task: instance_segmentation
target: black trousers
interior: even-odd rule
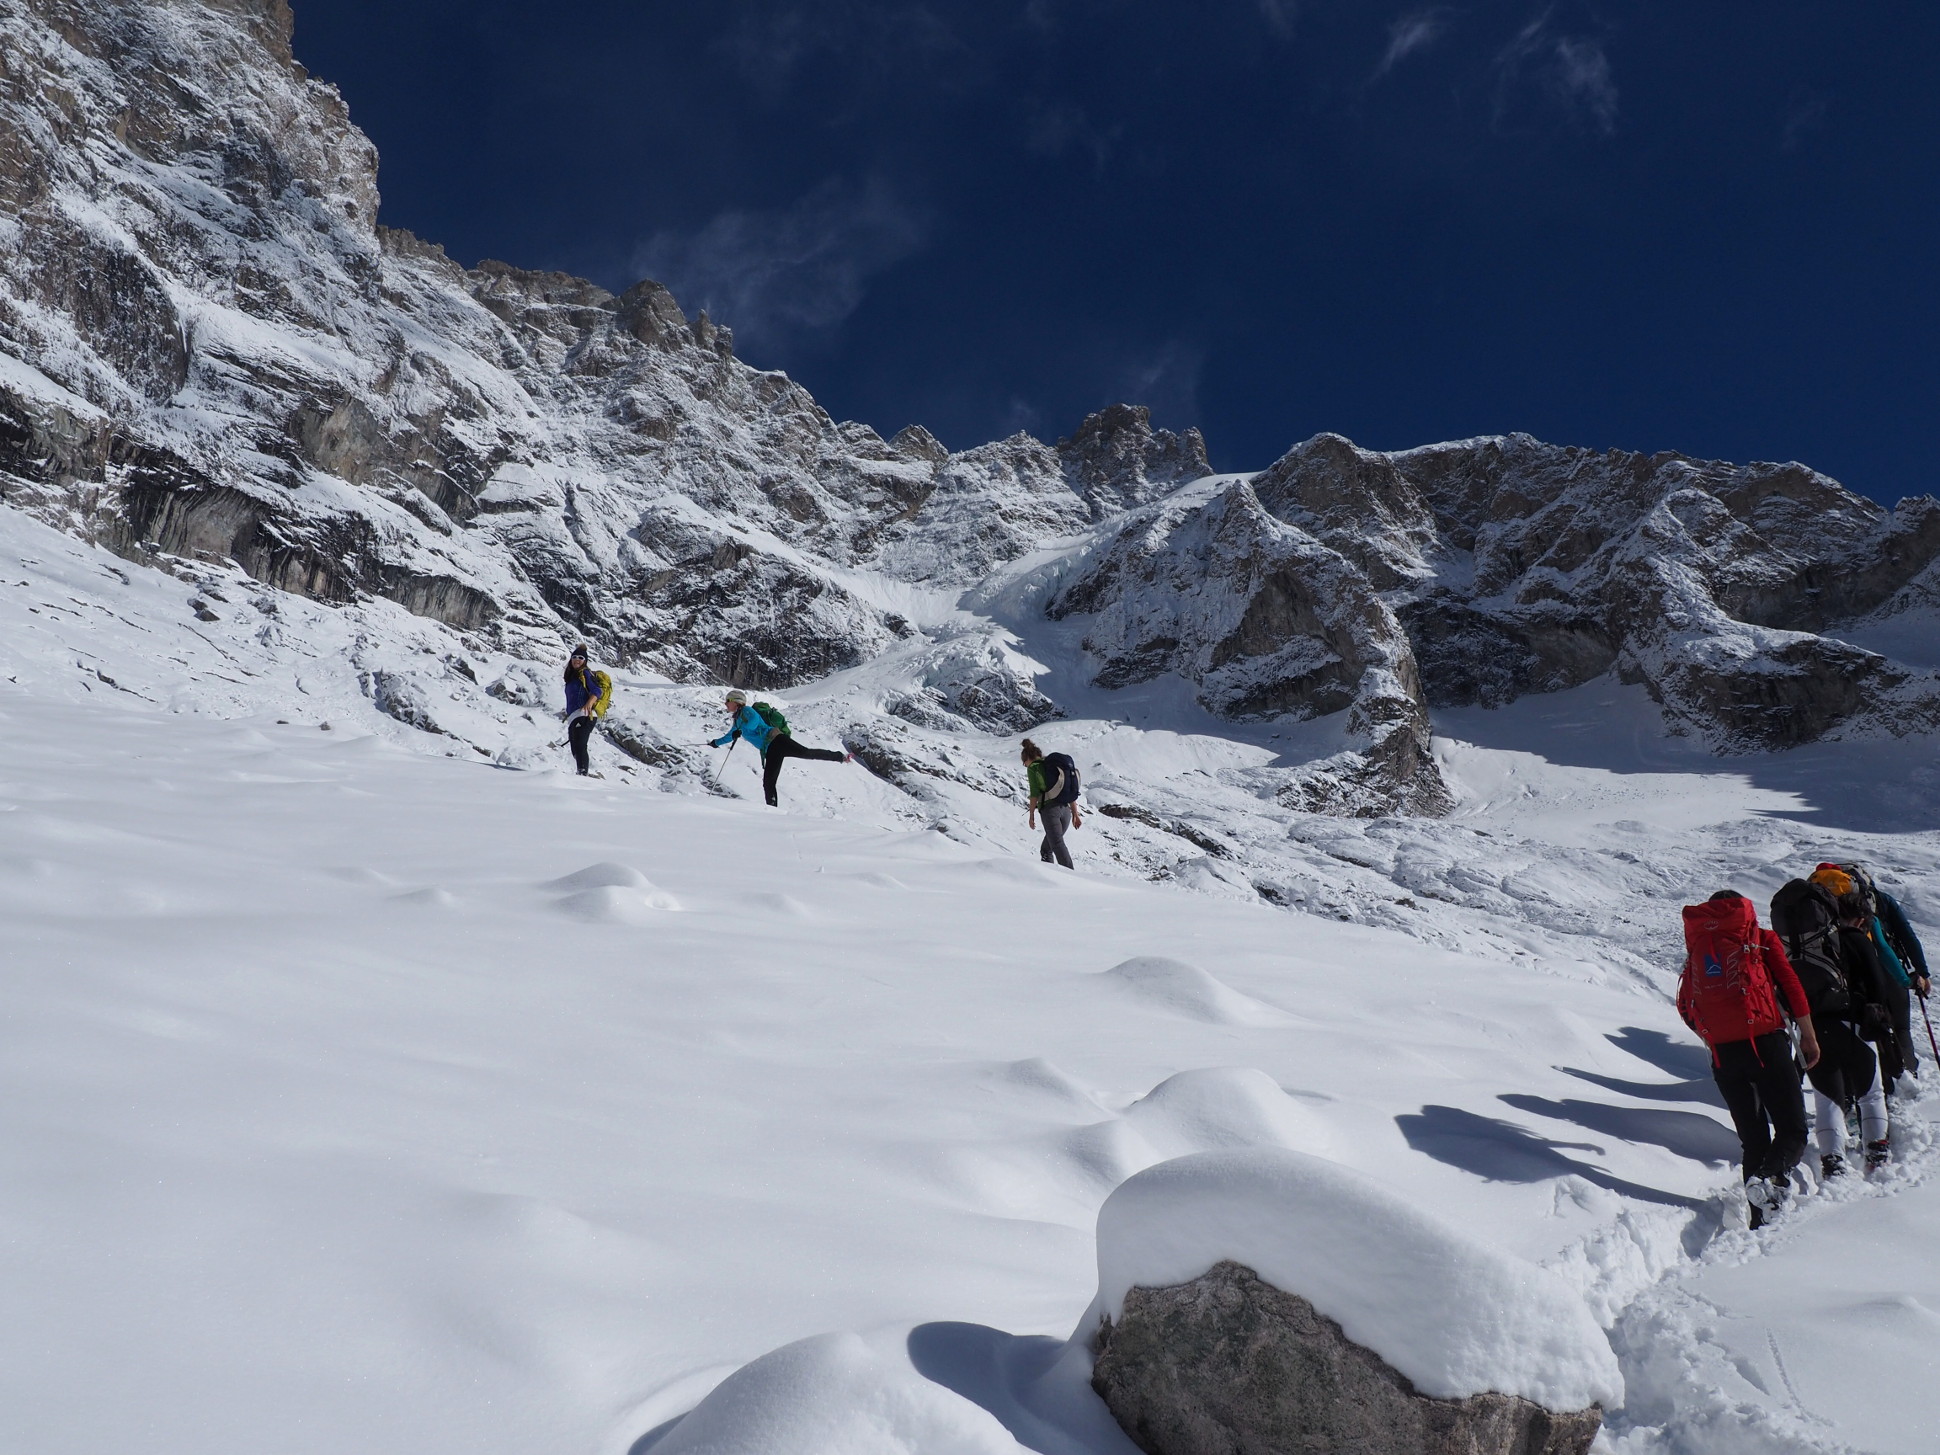
[[[843,751],[810,749],[797,745],[789,734],[783,733],[772,738],[764,755],[763,789],[766,802],[769,806],[778,806],[777,783],[783,762],[789,758],[799,758],[838,762],[845,761],[846,755]]]
[[[573,718],[569,725],[568,739],[578,774],[585,775],[589,773],[590,767],[588,744],[596,723],[590,715]]]
[[[1744,1179],[1763,1177],[1782,1180],[1800,1160],[1808,1144],[1808,1126],[1801,1080],[1788,1035],[1780,1030],[1750,1040],[1725,1043],[1715,1047],[1714,1079],[1723,1096],[1741,1142]]]
[[[1912,1004],[1914,997],[1910,988],[1894,984],[1889,987],[1889,1007],[1892,1013],[1902,1064],[1905,1071],[1917,1075],[1920,1061],[1912,1027]]]
[[[1861,1039],[1851,1024],[1834,1016],[1814,1013],[1813,1023],[1821,1051],[1820,1059],[1807,1073],[1811,1086],[1847,1111],[1869,1090],[1878,1071],[1878,1061],[1871,1046]]]

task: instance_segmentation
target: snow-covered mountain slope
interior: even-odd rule
[[[1615,1333],[1630,1391],[1611,1449],[1925,1448],[1918,1407],[1802,1395],[1791,1339],[1905,1333],[1932,1269],[1860,1260],[1796,1315],[1747,1290],[1734,1259],[1817,1260],[1847,1221],[1934,1228],[1925,1109],[1901,1108],[1901,1169],[1758,1240],[1722,1227],[1728,1141],[1664,997],[1679,904],[1727,882],[1759,897],[1819,858],[1862,858],[1940,934],[1940,773],[1932,762],[1939,516],[1930,500],[1885,513],[1808,470],[1566,450],[1512,435],[1382,456],[1322,435],[1257,475],[1211,476],[1202,442],[1119,405],[1050,446],[1024,435],[966,450],[832,420],[797,383],[736,360],[726,330],[645,282],[617,296],[579,278],[479,265],[377,224],[376,157],[333,91],[295,63],[283,0],[0,0],[0,912],[7,927],[6,1331],[0,1423],[6,1449],[636,1451],[731,1369],[796,1338],[859,1330],[780,1361],[782,1424],[887,1400],[972,1449],[1009,1449],[999,1407],[1035,1411],[1031,1449],[1123,1453],[1063,1359],[1036,1382],[1091,1297],[1091,1218],[1130,1171],[1196,1148],[1284,1144],[1333,1157],[1571,1279]],[[852,745],[857,765],[790,764],[779,815],[759,808],[751,755],[710,752],[724,681],[782,702],[804,742]],[[1024,730],[1079,758],[1088,796],[1076,878],[1037,868],[1015,754]],[[557,663],[582,635],[619,679],[590,783],[560,775]]]
[[[1154,430],[1144,409],[1106,408],[1053,447],[1023,435],[953,454],[916,424],[893,436],[830,418],[796,382],[735,359],[727,331],[646,281],[616,295],[586,280],[488,262],[467,270],[411,235],[378,226],[376,156],[333,90],[296,63],[284,0],[0,0],[0,500],[59,529],[195,581],[210,568],[347,610],[372,657],[424,638],[379,601],[460,634],[450,656],[540,664],[581,636],[627,668],[675,681],[781,689],[902,661],[916,676],[863,707],[876,765],[908,788],[907,760],[945,752],[901,725],[944,733],[1022,729],[1070,711],[1145,718],[1161,696],[1185,715],[1282,733],[1255,812],[1444,813],[1456,799],[1428,746],[1437,711],[1571,688],[1614,673],[1661,704],[1669,727],[1730,751],[1932,730],[1940,691],[1907,626],[1930,607],[1940,508],[1915,500],[1889,515],[1802,466],[1743,466],[1551,447],[1517,435],[1380,455],[1323,434],[1255,477],[1213,480],[1199,435]],[[369,697],[411,719],[446,694],[445,669],[417,661],[359,673]],[[1048,691],[1031,659],[1071,686]]]
[[[1268,835],[1244,776],[1273,772],[1271,741],[1077,720],[1095,776],[1079,875],[1038,866],[1017,804],[986,812],[1012,740],[907,732],[923,803],[856,765],[791,764],[781,814],[753,803],[746,764],[731,760],[720,797],[687,766],[711,709],[699,690],[627,678],[639,733],[663,732],[673,757],[658,767],[600,748],[604,779],[576,780],[543,755],[551,719],[484,692],[517,662],[461,653],[451,630],[382,601],[326,608],[227,577],[189,586],[13,516],[0,569],[0,916],[7,926],[0,1258],[13,1313],[0,1337],[0,1446],[45,1452],[468,1451],[780,1448],[833,1455],[860,1417],[884,1451],[1032,1450],[1126,1455],[1059,1349],[1095,1293],[1091,1224],[1105,1195],[1135,1169],[1202,1147],[1288,1146],[1336,1159],[1501,1248],[1558,1270],[1617,1334],[1628,1393],[1606,1440],[1617,1451],[1927,1449],[1932,1406],[1910,1379],[1862,1400],[1798,1381],[1819,1340],[1868,1358],[1931,1315],[1931,1103],[1899,1107],[1895,1171],[1807,1205],[1772,1234],[1731,1231],[1731,1139],[1667,997],[1663,958],[1676,901],[1728,881],[1757,894],[1823,855],[1868,857],[1926,930],[1940,934],[1940,834],[1876,832],[1881,802],[1841,791],[1824,804],[1705,759],[1617,765],[1610,709],[1566,693],[1599,734],[1474,710],[1512,746],[1436,742],[1459,803],[1452,819],[1348,821],[1281,811],[1280,846],[1316,913],[1285,913],[1232,880],[1238,858],[1190,843]],[[446,664],[450,690],[415,706],[498,748],[494,758],[376,712],[361,678],[406,671],[410,655]],[[714,1445],[666,1428],[729,1372],[791,1341],[842,1332],[750,1374],[757,1398],[710,1407]],[[788,705],[816,741],[872,686],[857,676]],[[1104,813],[1130,784],[1173,784],[1172,827]],[[1820,766],[1887,790],[1891,763],[1830,743]],[[1816,1269],[1810,1301],[1774,1302],[1789,1257]],[[1191,851],[1159,885],[1134,870],[1174,843]],[[1547,758],[1513,748],[1517,723],[1561,745]]]

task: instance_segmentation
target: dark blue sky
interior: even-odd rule
[[[917,420],[957,449],[1025,427],[1050,440],[1115,398],[1150,403],[1160,424],[1201,426],[1220,468],[1256,468],[1322,428],[1383,449],[1515,428],[1561,442],[1749,459],[1802,459],[1883,500],[1940,489],[1932,435],[1939,394],[1940,8],[1925,0],[1397,5],[1348,0],[428,0],[296,0],[298,58],[340,87],[382,154],[383,219],[446,245],[455,257],[578,271],[615,288],[651,275],[734,328],[741,356],[799,377],[831,411],[890,431]]]

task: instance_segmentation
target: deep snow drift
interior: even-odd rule
[[[745,763],[710,792],[698,740],[720,729],[710,692],[624,678],[621,702],[674,749],[660,766],[599,746],[603,780],[562,777],[542,680],[384,602],[336,611],[207,573],[202,591],[0,512],[0,910],[8,927],[1,1254],[13,1314],[0,1338],[0,1444],[39,1451],[409,1451],[856,1449],[857,1409],[892,1410],[875,1449],[1122,1451],[1064,1344],[1095,1295],[1094,1220],[1113,1188],[1162,1159],[1212,1148],[1283,1147],[1329,1158],[1576,1289],[1613,1337],[1628,1391],[1604,1441],[1621,1452],[1934,1448],[1931,1403],[1911,1371],[1937,1302],[1928,1104],[1901,1109],[1894,1169],[1814,1198],[1769,1233],[1735,1228],[1730,1135],[1666,995],[1677,902],[1728,881],[1759,897],[1822,856],[1868,859],[1927,931],[1940,933],[1940,837],[1906,828],[1926,801],[1915,750],[1827,744],[1784,759],[1713,761],[1656,741],[1634,698],[1611,686],[1447,721],[1437,751],[1460,795],[1454,819],[1343,821],[1263,808],[1234,784],[1275,749],[1176,714],[1165,729],[1102,716],[1044,729],[1086,764],[1093,799],[1076,876],[1038,866],[1014,796],[1014,737],[934,736],[934,797],[921,802],[858,765],[790,764],[781,814],[759,808]],[[450,697],[422,702],[468,733],[443,737],[378,711],[364,679],[452,655]],[[806,742],[838,734],[845,694],[881,690],[895,660],[786,699]],[[732,1371],[806,1338],[809,1344],[689,1429],[670,1425]],[[1294,911],[1262,903],[1249,881],[1279,863]],[[1140,807],[1175,828],[1107,816],[1108,803]]]

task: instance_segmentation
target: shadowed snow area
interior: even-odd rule
[[[620,674],[619,723],[651,752],[595,741],[597,780],[562,774],[549,670],[487,656],[384,601],[331,609],[222,578],[198,617],[185,586],[0,511],[0,911],[7,928],[1,1267],[12,1313],[0,1337],[0,1448],[41,1452],[781,1452],[1126,1452],[1068,1339],[1095,1298],[1098,1209],[1126,1179],[1173,1156],[1268,1151],[1323,1157],[1506,1257],[1548,1268],[1610,1333],[1627,1389],[1602,1445],[1613,1452],[1934,1449],[1931,1402],[1914,1397],[1940,1301],[1929,1101],[1899,1108],[1895,1167],[1816,1195],[1772,1231],[1746,1233],[1705,1061],[1668,1006],[1677,904],[1729,883],[1759,898],[1822,857],[1867,859],[1925,929],[1940,934],[1940,835],[1908,828],[1934,795],[1914,745],[1823,745],[1780,759],[1718,761],[1656,744],[1636,694],[1604,682],[1496,711],[1441,714],[1437,750],[1458,799],[1450,820],[1332,819],[1280,808],[1245,789],[1274,732],[1099,713],[1034,731],[1087,769],[1078,874],[1039,865],[1023,816],[1014,736],[923,738],[920,800],[858,762],[789,764],[779,813],[760,807],[752,760],[696,747],[722,729],[712,692]],[[804,743],[838,741],[848,701],[887,690],[890,661],[784,697]],[[414,727],[372,695],[376,672],[449,671]]]

